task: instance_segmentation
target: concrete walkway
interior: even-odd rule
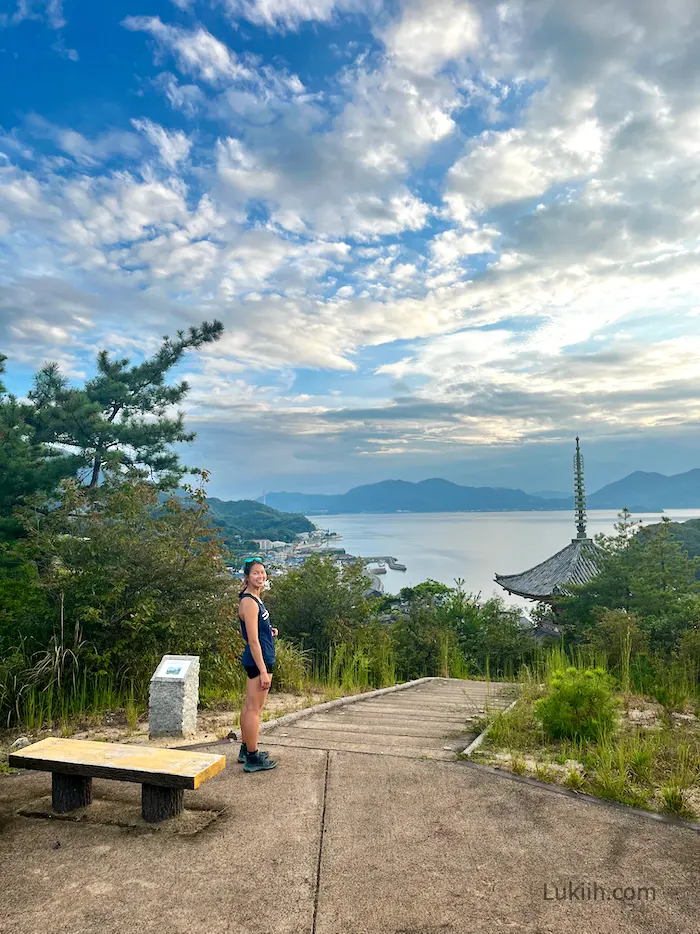
[[[292,725],[275,727],[265,733],[262,742],[279,754],[277,747],[295,747],[453,761],[456,753],[462,751],[476,735],[477,723],[483,716],[487,708],[503,708],[513,700],[513,685],[451,679],[430,679],[404,690],[382,694],[300,719]]]
[[[17,810],[50,790],[50,776],[32,772],[0,779],[0,934],[219,934],[556,934],[651,932],[694,934],[698,931],[700,836],[691,830],[659,823],[623,810],[594,805],[470,767],[442,747],[470,739],[464,720],[475,713],[483,685],[436,681],[274,729],[263,743],[280,760],[277,770],[246,776],[232,758],[238,746],[211,746],[212,751],[231,753],[227,770],[197,792],[186,792],[186,808],[226,811],[194,837],[168,831],[22,817]],[[95,780],[95,798],[106,809],[138,812],[139,786]],[[367,728],[373,725],[402,742],[374,746]]]

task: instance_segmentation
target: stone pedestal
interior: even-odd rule
[[[149,734],[151,738],[165,736],[191,737],[196,733],[197,721],[199,677],[199,656],[185,656],[165,655],[151,678],[149,697]]]

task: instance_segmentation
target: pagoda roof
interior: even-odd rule
[[[598,572],[596,559],[600,554],[600,548],[589,538],[577,538],[559,552],[537,565],[519,574],[511,575],[495,575],[495,581],[509,593],[535,600],[545,600],[554,596],[565,596],[570,593],[569,586],[587,584]]]

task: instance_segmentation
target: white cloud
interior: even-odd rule
[[[132,125],[146,136],[153,146],[158,149],[162,161],[170,170],[175,170],[180,162],[187,159],[192,146],[192,142],[183,131],[169,132],[159,125],[147,119],[132,119]]]
[[[465,222],[475,213],[495,205],[542,196],[553,186],[565,182],[575,182],[591,177],[601,165],[603,150],[603,135],[594,118],[566,127],[551,127],[545,130],[515,129],[498,132],[486,132],[469,147],[469,153],[453,165],[448,176],[448,186],[445,198],[450,214],[461,222]]]
[[[78,163],[85,166],[96,166],[115,157],[123,157],[129,159],[137,158],[141,153],[142,145],[136,134],[119,130],[109,130],[90,138],[71,128],[58,126],[34,114],[26,121],[29,131],[35,139],[49,139],[60,151],[68,155]]]
[[[406,0],[400,16],[382,35],[389,54],[396,63],[419,74],[432,75],[448,62],[461,56],[476,46],[479,33],[479,18],[473,6],[466,0]]]
[[[216,146],[217,164],[217,170],[221,178],[229,185],[236,189],[245,198],[270,195],[274,193],[279,177],[275,172],[268,171],[257,162],[238,139],[228,138],[218,141]]]
[[[25,20],[41,20],[45,18],[51,28],[57,30],[62,28],[66,22],[64,17],[62,0],[17,0],[17,7],[13,14],[4,13],[0,15],[0,26],[10,26],[17,25]]]
[[[390,280],[396,284],[400,284],[411,281],[416,276],[417,272],[416,265],[409,263],[397,263],[389,275]]]
[[[173,109],[181,111],[186,116],[190,118],[194,117],[207,101],[206,96],[199,86],[190,84],[184,85],[179,83],[176,77],[168,72],[163,72],[155,79],[154,83],[166,97]]]
[[[251,77],[251,72],[239,60],[237,55],[222,42],[210,34],[207,30],[200,26],[190,30],[165,24],[157,17],[129,16],[122,23],[128,30],[148,32],[159,43],[163,50],[167,51],[175,57],[181,72],[200,78],[210,84],[215,85],[227,80],[239,80]]]
[[[464,232],[454,229],[445,231],[435,236],[430,245],[431,260],[437,265],[450,265],[467,256],[478,254],[494,252],[494,240],[499,236],[499,231],[490,227],[481,227]]]
[[[253,23],[275,27],[295,28],[301,23],[309,21],[329,22],[337,12],[362,10],[374,5],[362,0],[222,0],[229,15],[234,18],[243,18]]]

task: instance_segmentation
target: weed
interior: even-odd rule
[[[628,799],[628,769],[623,750],[613,747],[611,743],[607,743],[600,746],[594,757],[595,775],[594,784],[597,794],[601,797],[626,803]]]
[[[568,770],[563,782],[564,785],[570,789],[579,792],[585,787],[585,778],[578,769],[571,767]]]
[[[274,671],[274,680],[277,690],[299,693],[303,691],[308,678],[308,670],[310,662],[310,657],[309,653],[284,640],[278,640],[276,647],[276,661]]]
[[[75,732],[74,728],[68,720],[62,717],[60,724],[60,735],[65,738],[69,737]]]
[[[488,722],[490,726],[489,737],[490,744],[519,749],[532,748],[540,744],[542,731],[533,714],[533,706],[530,698],[522,697],[510,711],[497,710],[488,714]]]
[[[651,783],[651,769],[654,759],[654,755],[652,749],[648,746],[637,746],[629,751],[628,761],[629,771],[636,781],[646,785]]]
[[[131,732],[135,732],[138,725],[139,709],[136,702],[134,692],[134,687],[132,682],[131,690],[125,705],[125,714],[128,728]]]
[[[663,804],[663,809],[669,813],[679,817],[692,819],[696,816],[694,812],[687,802],[686,793],[685,789],[677,785],[668,785],[661,789],[661,796]]]
[[[540,781],[550,783],[553,779],[549,763],[541,761],[536,763],[535,770],[535,777]]]
[[[511,771],[517,775],[523,775],[526,771],[526,764],[525,760],[522,756],[515,754],[511,754]]]

